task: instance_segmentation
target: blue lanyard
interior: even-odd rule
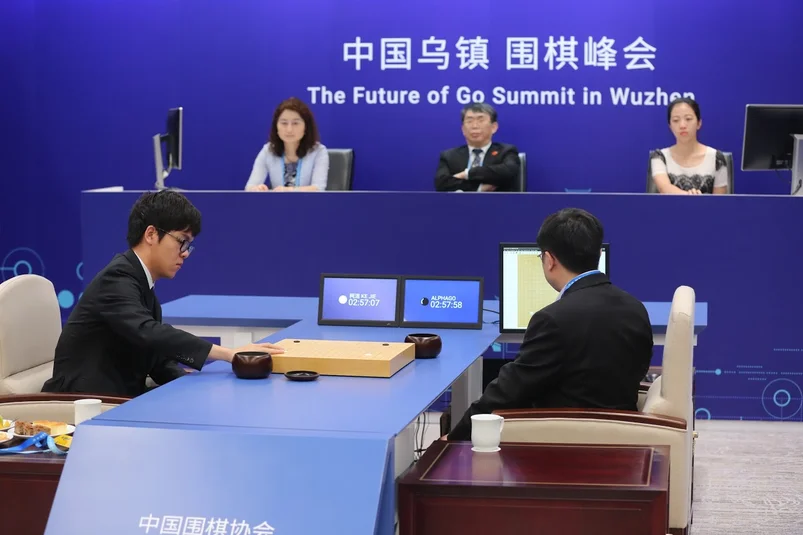
[[[5,454],[27,454],[40,453],[49,451],[56,454],[63,455],[67,453],[58,448],[53,438],[46,433],[41,432],[36,435],[27,439],[22,443],[16,446],[10,448],[0,449],[0,455]],[[34,446],[38,449],[26,451],[30,446]]]
[[[599,270],[592,270],[579,275],[574,278],[567,283],[561,291],[558,297],[559,300],[565,292],[576,282],[581,279],[591,275],[599,274],[602,272]]]
[[[297,162],[296,170],[294,180],[294,187],[298,189],[301,176],[301,171],[303,158],[299,158]],[[283,155],[282,162],[283,166],[282,171],[282,187],[285,183],[286,173],[286,161]]]

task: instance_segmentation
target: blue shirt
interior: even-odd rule
[[[270,151],[269,145],[265,144],[255,159],[251,174],[245,188],[265,184],[269,177],[268,187],[272,189],[285,185],[285,167],[283,157],[277,156]],[[299,187],[313,185],[320,191],[326,190],[328,180],[329,162],[328,152],[325,146],[318,142],[301,160],[301,176],[296,176],[295,185]]]

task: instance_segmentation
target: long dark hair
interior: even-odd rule
[[[280,115],[286,110],[294,111],[300,115],[305,124],[305,133],[299,143],[297,154],[299,159],[308,153],[319,141],[319,133],[313,115],[308,106],[299,99],[295,97],[291,97],[281,103],[274,112],[271,127],[269,138],[269,147],[272,153],[278,156],[284,156],[284,144],[279,136],[277,124]]]

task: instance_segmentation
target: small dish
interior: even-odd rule
[[[285,373],[286,378],[292,381],[305,382],[314,381],[318,379],[319,373],[312,371],[297,370],[293,371],[289,371]]]
[[[473,447],[470,449],[474,452],[483,453],[493,453],[498,452],[502,449],[499,447],[487,448],[477,447]]]

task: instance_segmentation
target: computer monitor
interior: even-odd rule
[[[153,136],[154,159],[156,175],[156,188],[159,190],[164,189],[164,181],[173,169],[182,170],[183,134],[183,107],[171,108],[168,112],[166,123],[166,134],[157,134]],[[162,151],[162,144],[165,143],[167,166],[165,169]]]
[[[795,135],[803,135],[803,105],[767,105],[747,104],[746,108],[742,160],[742,171],[752,171],[790,169],[793,171],[792,192],[798,189],[796,182],[803,179],[794,167],[795,159],[795,147],[801,143],[795,140]]]
[[[539,247],[533,243],[500,243],[500,295],[499,299],[500,333],[524,333],[533,314],[556,300],[558,292],[551,287],[544,276]],[[598,269],[610,276],[609,264],[610,258],[610,244],[605,243],[602,247]]]
[[[470,329],[482,329],[483,277],[402,276],[402,285],[401,326],[408,327]]]
[[[399,326],[400,277],[392,275],[331,274],[321,274],[318,313],[318,325],[387,326]]]

